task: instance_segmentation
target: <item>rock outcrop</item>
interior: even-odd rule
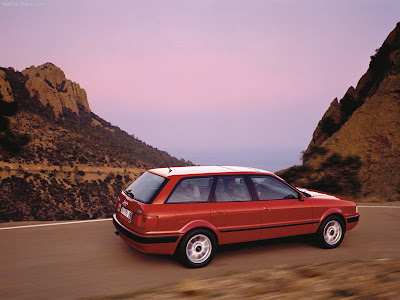
[[[76,83],[66,78],[63,71],[52,63],[46,63],[37,67],[32,66],[26,69],[21,73],[28,77],[28,79],[25,84],[26,88],[29,92],[31,97],[36,96],[39,101],[45,106],[48,104],[53,107],[53,109],[56,115],[62,114],[64,109],[69,109],[75,113],[79,113],[79,106],[87,111],[91,111],[88,104],[86,91],[83,89]]]
[[[399,74],[400,70],[400,22],[389,35],[375,55],[371,56],[371,60],[369,68],[359,81],[356,88],[350,87],[343,98],[339,102],[333,101],[330,107],[319,123],[313,135],[313,138],[308,148],[305,152],[305,162],[306,162],[313,147],[317,147],[321,145],[344,125],[351,117],[356,110],[364,104],[366,100],[372,97],[376,94],[378,89],[380,94],[389,93],[395,93],[400,90],[399,83],[396,78],[391,78],[388,82],[383,79]],[[387,85],[391,83],[391,87],[386,86],[382,86],[383,83]]]
[[[3,100],[7,102],[12,102],[14,101],[14,97],[9,83],[6,79],[6,74],[4,71],[0,70],[0,100]]]
[[[322,144],[332,134],[336,127],[339,123],[341,118],[340,105],[337,98],[336,98],[331,102],[330,106],[322,118],[322,119],[313,134],[312,142],[310,144],[309,148],[318,145]]]
[[[313,137],[303,157],[303,166],[297,168],[303,184],[316,187],[315,182],[319,182],[324,187],[334,186],[338,182],[332,182],[332,179],[339,180],[348,177],[349,172],[353,172],[350,182],[354,183],[353,188],[347,183],[346,192],[358,198],[373,198],[387,201],[400,200],[400,56],[400,22],[389,35],[381,47],[371,59],[368,71],[364,74],[358,83],[356,88],[350,87],[341,101],[334,100],[322,118],[314,132]],[[355,166],[349,169],[347,163],[351,163]],[[280,174],[285,177],[285,170]]]

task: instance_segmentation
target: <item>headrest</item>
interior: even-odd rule
[[[185,190],[186,195],[193,198],[200,198],[200,192],[199,187],[193,184],[188,184]]]
[[[193,188],[193,197],[196,198],[200,198],[200,191],[199,187],[195,185]]]

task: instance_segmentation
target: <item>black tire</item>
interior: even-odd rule
[[[216,251],[217,246],[217,242],[215,236],[207,230],[199,228],[201,229],[195,229],[186,234],[182,239],[179,244],[176,253],[176,255],[179,260],[185,267],[192,268],[200,268],[204,267],[210,263],[214,256]]]
[[[316,234],[317,236],[317,240],[319,244],[322,248],[328,249],[332,249],[338,247],[342,242],[344,238],[345,232],[345,226],[343,220],[339,217],[334,215],[332,216],[328,216],[321,224]]]

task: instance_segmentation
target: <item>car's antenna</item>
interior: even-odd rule
[[[160,155],[165,164],[169,170],[169,172],[172,172],[172,170],[168,165],[161,153],[157,147],[156,149]]]

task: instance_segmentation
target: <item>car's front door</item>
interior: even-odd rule
[[[264,175],[251,175],[250,177],[260,201],[258,202],[260,206],[262,219],[261,239],[265,239],[311,233],[316,231],[316,224],[313,220],[312,204],[305,198],[303,202],[298,199],[299,195],[297,191],[285,183],[272,176]]]
[[[220,242],[221,244],[258,240],[260,237],[261,213],[258,201],[253,201],[252,197],[244,177],[239,175],[232,176],[218,176],[213,201],[211,204],[211,221],[213,225],[217,227],[220,232],[222,240]]]

